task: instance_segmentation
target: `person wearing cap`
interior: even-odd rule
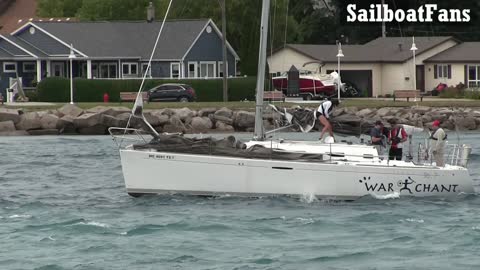
[[[331,124],[329,120],[330,119],[330,115],[334,107],[339,104],[338,100],[332,100],[334,101],[327,100],[322,103],[321,103],[316,112],[315,116],[323,126],[319,140],[322,140],[325,133],[328,132],[328,134],[332,137],[334,137],[333,133],[333,129]]]
[[[430,137],[430,144],[433,157],[436,163],[436,165],[441,167],[445,165],[444,157],[444,153],[445,143],[447,136],[444,131],[440,126],[440,122],[439,120],[435,120],[432,124],[432,129],[433,131]]]
[[[372,144],[377,150],[378,151],[378,155],[381,156],[385,154],[386,143],[386,139],[388,136],[388,130],[384,127],[383,122],[379,120],[375,122],[375,126],[371,129],[370,133]]]
[[[389,120],[389,124],[390,123],[392,127],[389,133],[389,137],[388,138],[391,145],[389,152],[389,159],[392,160],[402,160],[403,150],[403,143],[407,141],[407,137],[408,137],[406,132],[402,125],[398,124],[397,120],[393,118]]]

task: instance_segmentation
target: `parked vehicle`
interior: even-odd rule
[[[325,74],[315,73],[304,71],[300,71],[299,86],[299,91],[298,95],[302,97],[305,100],[318,99],[322,99],[326,97],[334,95],[336,92],[335,79],[337,75],[336,71],[331,74]],[[286,73],[285,73],[280,76],[274,77],[273,76],[272,80],[274,88],[281,91],[286,94],[288,87],[288,77]]]
[[[148,90],[148,98],[149,102],[156,101],[171,101],[188,102],[192,102],[196,100],[196,94],[194,89],[190,85],[184,84],[163,84]]]

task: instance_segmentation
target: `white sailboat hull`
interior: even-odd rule
[[[474,192],[471,179],[466,168],[448,165],[443,168],[428,166],[420,166],[401,161],[382,164],[380,160],[375,163],[345,162],[340,161],[330,162],[305,162],[272,160],[171,153],[141,150],[121,149],[120,153],[126,188],[129,194],[166,193],[177,193],[197,195],[222,195],[259,196],[279,194],[292,195],[313,195],[323,198],[350,200],[365,196],[383,196],[396,193],[401,196],[448,196]]]

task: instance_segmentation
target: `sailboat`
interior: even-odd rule
[[[110,128],[110,132],[119,146],[123,174],[127,193],[131,195],[175,193],[198,195],[226,195],[251,196],[286,195],[311,195],[321,198],[340,200],[353,200],[366,196],[451,196],[463,193],[474,193],[473,184],[467,168],[468,158],[471,148],[464,145],[454,147],[449,158],[449,164],[439,167],[433,162],[423,159],[407,161],[392,161],[380,156],[374,147],[365,144],[329,143],[314,141],[267,140],[262,119],[264,109],[263,98],[269,6],[271,0],[262,0],[262,10],[256,101],[256,118],[253,139],[249,142],[243,143],[230,136],[221,140],[210,138],[195,139],[173,134],[158,134],[143,116],[143,105],[141,95],[138,96],[131,115],[142,119],[151,132],[146,135],[139,130],[128,128]]]

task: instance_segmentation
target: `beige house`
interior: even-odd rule
[[[395,37],[379,38],[362,45],[343,45],[342,49],[345,56],[341,58],[341,72],[342,80],[352,83],[369,96],[392,94],[394,90],[401,90],[418,89],[422,91],[430,91],[444,78],[434,77],[433,71],[436,64],[443,60],[434,58],[445,52],[451,51],[464,44],[452,37],[415,37],[416,51],[416,67],[413,66],[412,37]],[[276,51],[268,60],[270,71],[274,75],[285,72],[293,65],[299,69],[304,69],[314,71],[320,69],[320,73],[328,73],[337,69],[337,56],[338,49],[336,45],[312,45],[288,44],[283,48]],[[457,76],[463,76],[463,72],[457,72],[453,62],[449,62],[452,66],[451,75],[448,84],[458,84]],[[320,61],[322,65],[309,64],[304,66],[304,64],[313,61]],[[461,54],[462,50],[457,53],[446,54],[453,59],[455,54]],[[465,63],[460,59],[457,63],[463,67]],[[415,69],[416,75],[415,83],[413,73]],[[442,69],[441,77],[444,74]]]

